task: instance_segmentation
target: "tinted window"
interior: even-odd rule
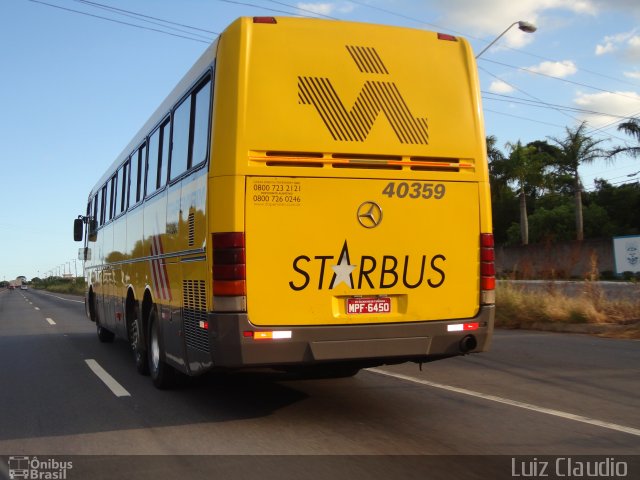
[[[158,162],[160,151],[160,128],[153,133],[149,139],[149,151],[146,176],[146,194],[148,195],[154,193],[158,188]]]
[[[131,172],[130,179],[130,184],[129,205],[134,205],[139,199],[138,189],[139,181],[139,155],[137,151],[131,156],[130,163],[131,164],[130,171]]]
[[[174,179],[187,170],[188,164],[189,142],[189,131],[191,104],[190,97],[187,97],[175,111],[173,117],[172,147],[170,171],[170,178]]]
[[[119,187],[119,195],[120,201],[118,205],[118,213],[121,213],[125,211],[127,207],[128,177],[129,161],[120,168],[118,175],[119,180],[120,178]]]
[[[109,218],[114,218],[118,213],[117,209],[118,195],[118,189],[117,174],[115,174],[111,181],[110,189],[112,193],[112,199]]]
[[[144,183],[144,170],[146,159],[146,145],[144,145],[131,155],[131,171],[130,194],[129,200],[130,205],[134,205],[142,199]]]
[[[105,222],[105,204],[106,192],[107,188],[106,185],[102,188],[100,196],[100,225],[103,225]]]
[[[112,181],[108,181],[105,187],[106,192],[104,212],[104,222],[111,220],[112,205],[111,201],[112,197],[111,192],[112,194]]]
[[[208,147],[209,114],[210,102],[210,81],[207,81],[195,95],[195,100],[194,104],[195,108],[194,117],[192,159],[190,166],[195,166],[206,160]]]
[[[99,217],[100,207],[99,200],[100,196],[101,195],[97,194],[94,196],[93,205],[93,219],[99,222]]]
[[[161,135],[160,144],[161,150],[160,154],[159,177],[159,188],[163,187],[166,183],[167,179],[168,168],[169,162],[170,128],[170,122],[167,120],[160,128]]]

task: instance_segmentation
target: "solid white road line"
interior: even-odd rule
[[[493,395],[485,394],[462,388],[441,384],[420,379],[397,373],[394,373],[375,368],[369,368],[367,371],[427,386],[487,400],[508,405],[562,418],[629,434],[636,436],[640,436],[640,429],[616,424],[574,414],[538,406],[509,399]]]
[[[123,387],[93,359],[86,359],[85,361],[89,367],[116,396],[119,397],[131,396],[129,392]]]
[[[56,325],[56,322],[54,321],[50,318],[46,318],[46,321],[51,325]]]
[[[41,292],[43,291],[39,292],[41,294],[53,297],[62,300],[77,303],[84,303],[84,300],[77,300],[65,298],[55,295],[49,293]]]

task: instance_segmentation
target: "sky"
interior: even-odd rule
[[[585,119],[593,137],[607,139],[603,146],[620,145],[634,141],[615,128],[625,117],[640,116],[640,0],[306,0],[96,0],[4,0],[0,1],[0,255],[0,280],[70,273],[82,275],[82,265],[76,260],[79,244],[72,240],[72,220],[84,212],[89,190],[216,35],[237,17],[291,15],[330,17],[336,19],[412,27],[465,36],[477,54],[514,22],[525,21],[536,24],[537,32],[525,33],[513,27],[478,59],[486,133],[498,138],[498,147],[507,152],[506,144],[565,137],[565,128],[574,128]],[[622,157],[611,163],[600,161],[580,170],[586,190],[593,189],[593,178],[603,178],[616,185],[640,179],[640,161]]]

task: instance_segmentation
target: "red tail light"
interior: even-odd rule
[[[436,37],[440,40],[453,41],[458,41],[457,37],[456,37],[452,35],[442,33],[438,33]]]
[[[480,243],[480,273],[481,303],[484,304],[495,304],[495,287],[496,283],[495,274],[495,260],[494,239],[493,234],[481,234]]]
[[[213,272],[213,292],[214,296],[246,296],[246,272],[245,237],[244,232],[213,233],[213,259],[214,263]]]

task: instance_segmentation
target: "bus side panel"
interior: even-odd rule
[[[114,303],[114,313],[116,320],[116,328],[115,333],[122,338],[127,338],[126,324],[125,319],[125,301],[128,283],[125,273],[127,270],[125,261],[126,239],[126,218],[122,217],[114,221],[114,238],[112,258],[114,262],[118,262],[114,269],[114,283],[113,287]]]

